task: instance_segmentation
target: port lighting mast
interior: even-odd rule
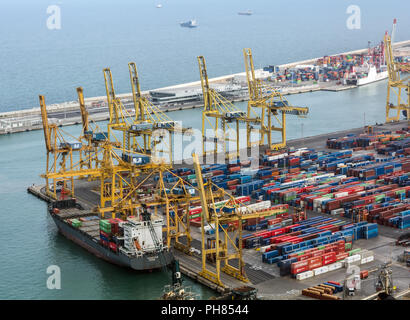
[[[286,147],[286,115],[296,115],[299,117],[306,117],[309,111],[308,107],[295,107],[290,104],[279,91],[265,83],[260,79],[256,78],[252,52],[250,48],[245,48],[243,51],[245,63],[245,68],[249,94],[248,109],[247,113],[248,117],[260,117],[258,128],[253,128],[248,122],[247,127],[247,142],[249,147],[256,144],[261,146],[265,144],[265,139],[267,139],[268,146],[273,150],[277,150]],[[273,132],[281,132],[281,143],[273,143],[272,138]],[[254,142],[251,140],[253,131],[258,134],[258,140]]]
[[[394,60],[394,55],[392,45],[391,38],[387,33],[384,37],[384,42],[386,62],[388,73],[388,84],[386,104],[386,122],[390,122],[399,121],[401,111],[409,122],[410,119],[410,76],[401,77],[400,71],[410,71],[410,65],[401,65]]]
[[[391,35],[391,44],[393,45],[394,43],[396,31],[397,20],[396,17],[393,21],[393,23]]]
[[[225,158],[239,158],[240,148],[240,123],[256,123],[257,119],[247,117],[245,112],[240,110],[210,86],[207,71],[205,59],[202,55],[197,57],[198,62],[202,91],[203,94],[204,108],[202,112],[202,154],[205,156],[222,152],[225,154]],[[206,149],[207,143],[211,143],[212,147],[210,151]],[[212,137],[208,137],[208,130],[213,132]],[[235,152],[231,152],[232,147],[236,148]],[[222,144],[221,150],[217,147]]]

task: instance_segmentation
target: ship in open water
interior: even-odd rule
[[[188,20],[190,21],[182,22],[181,21],[180,26],[183,27],[194,28],[198,26],[198,24],[196,20]]]
[[[244,15],[249,16],[253,14],[254,13],[250,10],[246,10],[248,11],[244,11],[238,12],[238,15]]]

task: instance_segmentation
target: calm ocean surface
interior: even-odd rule
[[[130,92],[127,63],[134,60],[138,66],[143,90],[198,80],[197,55],[206,56],[209,77],[244,71],[242,48],[252,47],[256,67],[295,61],[362,48],[370,41],[374,44],[380,41],[386,29],[390,31],[393,18],[398,18],[396,41],[410,40],[409,1],[391,1],[387,7],[383,1],[354,1],[361,9],[361,30],[348,30],[346,25],[348,1],[253,1],[181,0],[145,1],[117,0],[83,1],[75,0],[54,2],[39,0],[33,1],[1,0],[0,8],[0,112],[29,108],[38,106],[38,94],[45,94],[47,104],[76,100],[76,86],[83,86],[86,97],[105,95],[102,68],[111,67],[117,93]],[[46,204],[26,193],[27,185],[43,182],[38,175],[44,170],[45,150],[42,130],[0,137],[0,255],[0,299],[157,299],[164,285],[169,283],[169,275],[159,272],[140,275],[111,265],[100,260],[58,234],[52,220],[46,216]],[[386,81],[352,90],[337,93],[321,92],[287,96],[291,104],[309,106],[310,113],[307,119],[288,118],[288,138],[298,138],[304,136],[351,128],[383,121],[386,90]],[[200,109],[170,113],[172,118],[195,128],[200,128]],[[62,30],[47,30],[47,5],[60,5],[62,16]],[[48,265],[60,265],[62,276],[62,290],[50,290],[46,288]],[[209,298],[213,292],[186,279],[203,298]],[[199,24],[197,29],[180,28],[179,22],[195,18]],[[238,16],[237,11],[253,9],[253,16]],[[64,130],[78,135],[81,127],[75,126]],[[156,9],[156,3],[161,3],[164,8]],[[239,108],[245,108],[245,103],[238,103]]]

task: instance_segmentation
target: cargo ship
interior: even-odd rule
[[[246,10],[248,11],[244,11],[238,12],[238,15],[245,15],[249,16],[253,14],[254,13],[250,10]]]
[[[353,67],[353,71],[346,80],[346,84],[351,85],[355,85],[359,86],[369,84],[378,81],[383,80],[388,78],[387,66],[383,65],[377,70],[376,66],[365,63],[360,67]]]
[[[77,203],[75,199],[69,199],[52,202],[48,206],[48,212],[56,225],[60,233],[70,240],[79,245],[96,256],[104,260],[119,266],[133,269],[139,271],[148,271],[164,267],[172,263],[174,259],[172,253],[167,246],[164,245],[162,239],[162,229],[163,219],[159,217],[153,217],[149,220],[143,219],[143,215],[128,217],[126,221],[119,219],[100,219],[94,212],[85,210]]]
[[[188,20],[190,21],[182,22],[179,24],[183,27],[194,28],[198,26],[198,24],[196,20]]]

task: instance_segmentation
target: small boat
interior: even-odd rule
[[[194,28],[198,26],[197,22],[195,21],[197,20],[188,20],[190,21],[182,22],[180,23],[181,27],[183,27]]]
[[[249,16],[253,14],[254,13],[250,10],[246,10],[248,11],[244,11],[238,12],[238,15],[248,15]]]
[[[157,3],[156,8],[162,8],[162,4],[158,4]]]

